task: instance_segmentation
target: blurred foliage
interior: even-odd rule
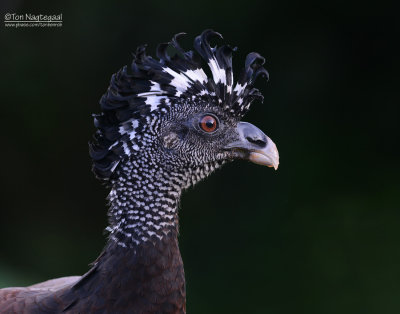
[[[264,130],[276,143],[281,155],[281,166],[277,172],[244,162],[231,163],[184,195],[181,206],[181,247],[187,279],[188,309],[189,313],[364,313],[400,313],[400,258],[399,163],[398,48],[399,20],[384,2],[374,6],[366,2],[210,1],[141,1],[90,2],[86,1],[2,1],[1,8],[3,13],[63,14],[64,26],[60,29],[1,29],[1,90],[0,139],[1,143],[0,254],[0,286],[25,285],[50,278],[84,273],[106,242],[102,232],[106,225],[106,190],[91,174],[87,146],[93,132],[91,113],[99,111],[98,101],[107,88],[110,76],[131,59],[130,53],[140,44],[149,43],[148,53],[153,55],[157,43],[168,41],[175,33],[184,31],[189,34],[182,44],[189,48],[194,37],[207,27],[222,32],[226,41],[239,49],[234,58],[235,69],[241,67],[247,52],[256,51],[266,57],[271,80],[258,85],[265,95],[264,104],[254,103],[246,119]]]

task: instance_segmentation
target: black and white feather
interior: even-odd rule
[[[102,112],[95,116],[95,125],[98,130],[95,135],[95,141],[91,145],[90,154],[94,162],[93,170],[99,179],[109,180],[120,160],[128,157],[140,150],[145,143],[148,132],[142,131],[157,126],[155,121],[169,112],[173,106],[184,106],[202,101],[221,108],[226,114],[239,119],[247,112],[252,101],[256,99],[263,100],[263,96],[254,85],[256,78],[261,75],[268,77],[268,73],[262,66],[266,60],[257,53],[253,52],[247,55],[244,68],[235,83],[232,66],[232,52],[236,50],[227,45],[219,47],[211,47],[210,42],[211,38],[223,38],[220,34],[211,30],[206,30],[194,40],[194,50],[185,51],[178,43],[178,39],[183,33],[175,35],[171,42],[158,45],[157,54],[158,60],[146,55],[145,46],[140,46],[135,53],[132,64],[124,67],[112,77],[109,88],[100,101]],[[171,45],[176,51],[175,55],[171,56],[166,51]],[[203,67],[203,63],[208,64],[208,69]],[[206,72],[211,72],[211,77],[207,76]]]

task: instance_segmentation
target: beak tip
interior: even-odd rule
[[[267,167],[274,168],[274,170],[277,170],[279,166],[279,163],[274,163],[270,165],[266,165],[269,166]]]
[[[279,154],[275,144],[274,145],[273,141],[268,138],[269,142],[269,144],[266,148],[262,149],[254,150],[250,153],[249,160],[254,163],[265,166],[272,167],[276,170],[278,169],[279,163]]]
[[[275,158],[258,152],[251,152],[249,157],[249,161],[253,162],[253,163],[269,167],[273,168],[276,170],[277,170],[279,165],[279,161]]]

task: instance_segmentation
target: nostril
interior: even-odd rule
[[[253,144],[262,148],[266,146],[267,143],[266,140],[263,140],[257,137],[258,138],[248,136],[247,138],[246,136],[246,140]]]

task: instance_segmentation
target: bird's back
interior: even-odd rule
[[[70,289],[82,277],[78,276],[71,276],[69,277],[64,277],[50,280],[27,287],[15,287],[0,289],[0,313],[50,313],[61,312],[67,305],[63,303],[61,299],[57,300],[54,296]]]
[[[67,277],[51,280],[24,288],[12,288],[0,289],[0,313],[14,314],[75,313],[164,313],[185,313],[185,285],[182,259],[179,252],[176,234],[171,233],[161,240],[155,243],[146,243],[134,250],[128,250],[112,242],[107,245],[105,249],[87,273],[81,277],[77,276]]]

